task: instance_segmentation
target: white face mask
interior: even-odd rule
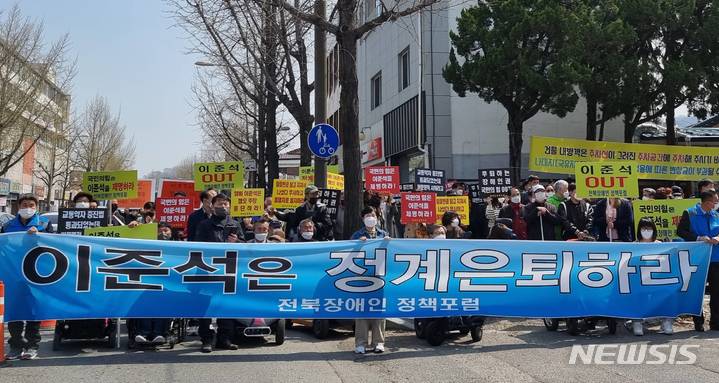
[[[653,230],[649,229],[643,229],[641,230],[640,231],[641,237],[646,240],[648,240],[652,239],[653,235]]]
[[[452,220],[451,225],[453,227],[458,227],[460,222],[460,220],[455,218],[455,219]]]
[[[19,209],[19,215],[24,219],[28,219],[32,217],[36,214],[36,209],[32,208],[22,208],[24,209]]]
[[[267,233],[255,233],[254,236],[255,240],[259,242],[264,242],[266,239],[268,235]]]
[[[517,196],[512,196],[511,198],[511,202],[515,204],[519,204],[521,202],[521,198],[518,194]]]
[[[567,191],[566,190],[563,194],[563,196],[566,200],[567,199],[570,197],[570,193]]]
[[[499,204],[504,204],[504,203],[506,199],[503,197],[499,198],[498,197],[498,201],[501,203]]]
[[[311,240],[313,237],[314,233],[312,232],[302,232],[301,235],[305,240]]]
[[[645,201],[652,199],[651,198],[647,196],[643,196],[642,199],[642,200],[646,200]]]
[[[553,192],[547,192],[546,194],[547,198],[550,198],[554,196],[556,194]]]
[[[75,204],[75,208],[85,209],[90,207],[90,203],[88,202],[79,202]]]
[[[368,216],[363,219],[363,222],[366,227],[371,228],[375,227],[377,224],[377,219],[376,217]]]
[[[547,193],[546,195],[545,192],[536,192],[534,196],[536,202],[537,202],[541,203],[545,201],[547,197]]]
[[[433,239],[446,239],[446,235],[444,234],[441,234],[434,236]]]

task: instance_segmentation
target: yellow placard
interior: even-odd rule
[[[637,171],[639,179],[678,180],[698,180],[719,175],[719,148],[675,146],[648,144],[631,144],[615,142],[599,141],[531,136],[529,169],[533,171],[568,174],[573,174],[576,162],[621,161],[630,161],[638,163]]]
[[[299,180],[285,180],[275,179],[273,182],[272,206],[277,209],[293,209],[299,207],[304,201],[304,189],[309,184],[305,181]]]
[[[636,198],[639,194],[639,190],[637,174],[637,164],[633,162],[585,162],[583,163],[577,163],[575,175],[577,188],[576,191],[577,196],[581,198]]]
[[[244,165],[242,161],[232,161],[228,162],[204,163],[195,163],[193,172],[195,183],[195,191],[201,191],[213,188],[218,190],[239,189],[244,188]]]
[[[99,200],[124,199],[136,198],[138,194],[138,187],[137,170],[130,171],[93,172],[87,172],[83,174],[83,182],[82,186],[84,191],[93,195],[94,199]]]
[[[149,240],[156,240],[158,236],[158,223],[152,223],[150,224],[142,224],[136,227],[132,228],[125,226],[98,227],[94,228],[88,228],[84,229],[84,235],[89,236],[94,236],[114,238],[144,239]]]
[[[634,215],[635,233],[638,228],[639,222],[642,218],[648,218],[652,220],[657,227],[657,239],[663,241],[679,238],[676,232],[679,221],[682,215],[685,210],[696,205],[701,200],[697,199],[668,199],[666,200],[636,200],[632,202]]]
[[[339,174],[331,173],[327,173],[327,189],[339,190],[344,191],[344,176]]]
[[[248,189],[237,189],[232,191],[231,200],[231,216],[236,217],[251,217],[264,215],[264,189],[258,188],[250,188]]]
[[[314,184],[314,178],[315,166],[301,166],[299,170],[299,180],[305,181],[309,184]],[[329,183],[330,173],[334,173],[335,175],[339,175],[339,165],[327,165],[327,169],[328,187]],[[343,188],[338,190],[343,190]]]
[[[441,224],[441,219],[443,214],[448,211],[452,211],[456,213],[460,216],[460,220],[462,224],[469,224],[469,196],[435,196],[436,206],[437,224]]]

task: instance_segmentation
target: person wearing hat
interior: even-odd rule
[[[684,195],[683,190],[680,186],[675,186],[677,185],[673,186],[672,185],[671,191],[672,189],[672,195],[673,199],[683,199]]]
[[[644,188],[642,192],[642,200],[654,200],[656,195],[656,190],[652,188]]]
[[[529,240],[561,240],[561,238],[557,238],[557,231],[554,226],[560,226],[566,232],[574,233],[577,238],[581,238],[585,235],[566,219],[557,214],[556,208],[548,203],[545,189],[542,185],[538,184],[532,187],[531,194],[533,201],[525,206],[524,214],[527,225],[527,236]]]
[[[319,202],[319,189],[314,185],[308,185],[305,189],[305,198],[304,203],[295,209],[294,213],[285,213],[279,212],[272,208],[271,211],[277,218],[288,223],[288,235],[297,232],[299,223],[307,218],[311,218],[315,225],[315,234],[313,239],[316,241],[328,241],[333,240],[333,225],[328,211],[326,205]]]

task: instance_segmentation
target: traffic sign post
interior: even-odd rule
[[[328,124],[316,124],[311,130],[308,135],[308,146],[310,150],[315,156],[315,185],[321,188],[325,188],[327,180],[326,175],[326,164],[325,160],[330,158],[336,154],[340,144],[339,135],[335,128]]]

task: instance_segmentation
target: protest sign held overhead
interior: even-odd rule
[[[234,189],[239,189],[244,187],[244,165],[242,161],[231,161],[227,162],[205,163],[194,163],[194,172],[195,190],[200,191],[212,188],[219,190]]]
[[[130,171],[92,172],[87,172],[83,173],[83,182],[82,186],[84,191],[93,195],[96,200],[127,199],[137,198],[138,192],[138,185],[137,170]]]

